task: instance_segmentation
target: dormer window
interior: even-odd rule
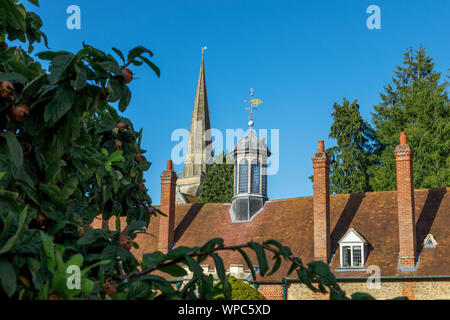
[[[365,261],[365,255],[366,240],[360,235],[352,228],[347,231],[347,232],[341,239],[339,242],[340,248],[340,268],[363,268]]]
[[[435,248],[437,244],[437,242],[432,234],[428,234],[424,240],[423,245],[424,248]]]

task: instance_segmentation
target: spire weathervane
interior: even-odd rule
[[[252,87],[250,90],[250,100],[246,100],[243,102],[247,102],[251,104],[249,105],[247,105],[246,110],[250,110],[249,116],[249,120],[248,124],[250,128],[251,129],[254,124],[253,119],[253,109],[255,109],[259,106],[258,105],[262,103],[261,99],[253,98],[254,96],[253,94],[254,90]]]
[[[204,56],[206,49],[207,51],[207,46],[204,46],[201,48],[202,52],[202,56]]]

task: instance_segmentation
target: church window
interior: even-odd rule
[[[247,160],[243,159],[242,159],[239,164],[239,193],[248,193],[248,164]]]

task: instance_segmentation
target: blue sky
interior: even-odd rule
[[[153,61],[162,69],[159,80],[147,67],[133,68],[138,78],[129,85],[133,94],[131,103],[124,116],[130,118],[137,129],[143,128],[143,148],[147,150],[147,158],[154,164],[146,174],[146,184],[155,205],[160,203],[160,174],[176,143],[170,140],[173,129],[189,127],[201,58],[201,45],[207,45],[208,49],[205,59],[207,87],[212,127],[222,130],[229,128],[246,128],[248,117],[243,100],[248,99],[249,88],[255,88],[255,95],[264,102],[255,113],[255,128],[280,129],[280,171],[269,179],[268,190],[270,199],[276,199],[312,195],[312,185],[308,178],[312,173],[311,157],[317,149],[317,140],[323,139],[327,148],[335,143],[328,138],[333,102],[342,102],[343,96],[350,100],[358,99],[363,117],[368,120],[374,105],[380,101],[379,94],[392,77],[395,66],[401,63],[403,54],[410,45],[416,48],[422,43],[436,63],[436,69],[446,77],[450,59],[450,2],[446,0],[371,0],[307,1],[225,0],[155,1],[67,0],[49,1],[41,0],[41,8],[26,6],[41,15],[51,50],[80,50],[82,41],[109,52],[112,46],[126,51],[140,44],[154,51]],[[66,9],[71,3],[81,7],[81,30],[66,29]],[[381,30],[370,30],[366,27],[367,7],[374,4],[381,8]],[[45,50],[41,45],[34,52]],[[174,169],[183,170],[181,164]]]

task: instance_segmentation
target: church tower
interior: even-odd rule
[[[271,154],[264,139],[259,139],[256,134],[253,128],[253,109],[263,101],[253,98],[253,89],[251,89],[251,99],[246,101],[250,103],[248,109],[250,109],[249,129],[247,135],[242,139],[238,141],[233,151],[234,165],[234,194],[230,211],[231,218],[233,222],[244,222],[252,220],[264,207],[264,205],[267,200],[267,159]]]
[[[210,163],[212,163],[212,141],[210,127],[211,129],[206,84],[204,58],[206,47],[202,47],[202,60],[198,79],[193,112],[192,116],[184,169],[181,177],[177,181],[177,191],[176,200],[177,204],[192,202],[199,193],[199,189],[200,185],[203,180]]]

